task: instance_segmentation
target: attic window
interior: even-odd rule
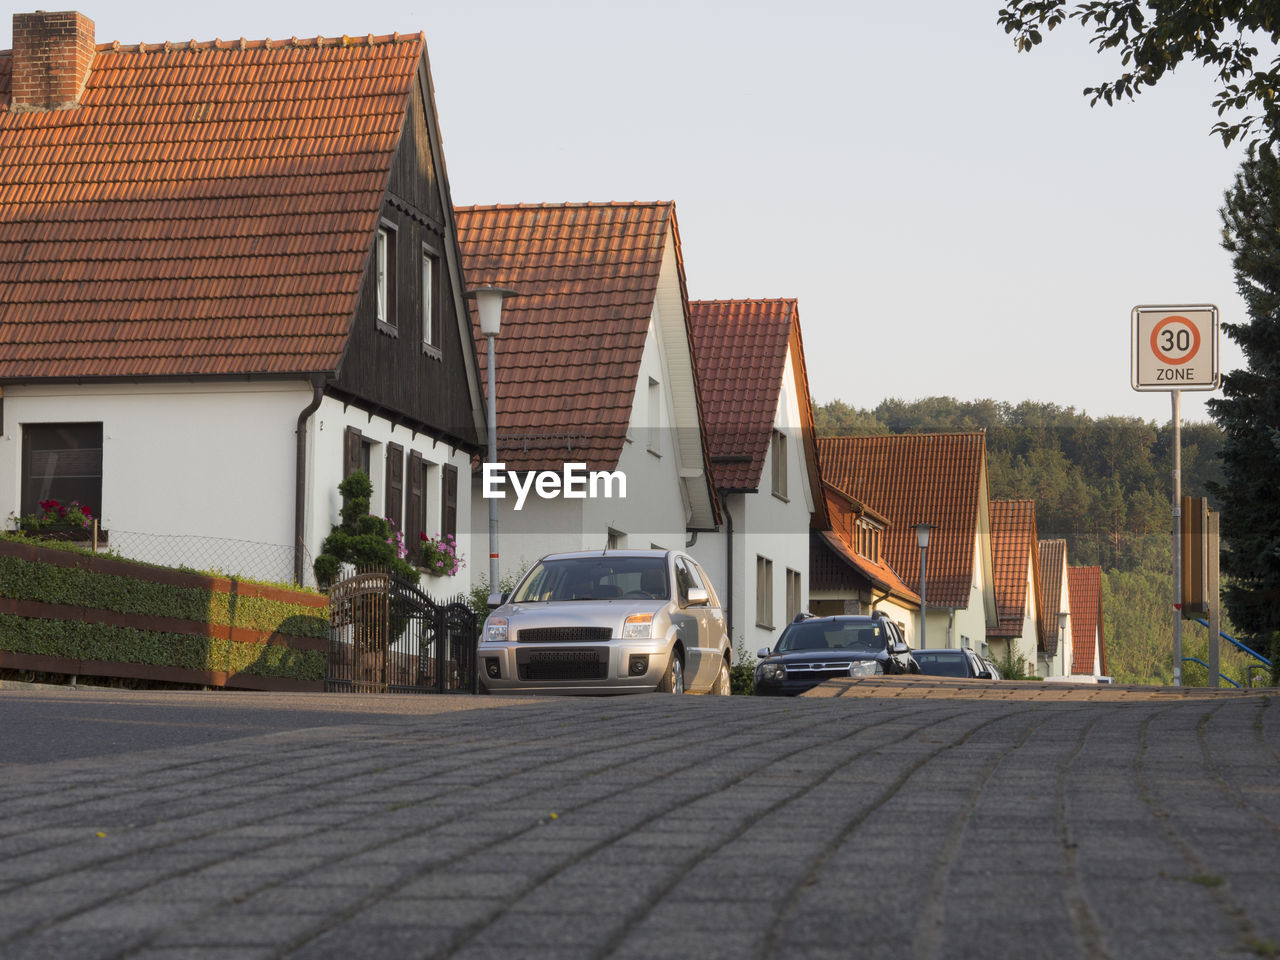
[[[876,563],[880,561],[881,551],[882,527],[864,518],[859,518],[856,523],[855,549],[858,554]]]
[[[396,295],[396,231],[394,226],[384,221],[377,230],[375,249],[376,271],[376,317],[380,330],[394,334],[397,330]]]
[[[782,500],[788,500],[787,451],[787,436],[782,432],[776,429],[772,431],[770,452],[771,456],[772,484],[772,494]]]
[[[441,355],[440,348],[440,323],[437,299],[439,258],[435,251],[424,243],[421,252],[421,329],[423,352],[438,359]]]

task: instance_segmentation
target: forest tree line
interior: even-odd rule
[[[1172,425],[1116,416],[1098,418],[1053,404],[1025,401],[1016,405],[989,400],[967,401],[936,397],[917,401],[885,400],[873,409],[856,409],[838,400],[814,408],[818,436],[986,431],[990,496],[994,499],[1034,499],[1040,539],[1065,538],[1069,565],[1097,565],[1102,567],[1104,618],[1109,670],[1118,682],[1167,683],[1172,679],[1171,499]],[[1220,481],[1222,432],[1214,422],[1195,422],[1182,425],[1182,494],[1207,497],[1216,510],[1209,484]],[[1207,660],[1207,631],[1196,623],[1184,624],[1184,654]],[[1243,681],[1246,660],[1223,647],[1223,673]],[[1184,683],[1205,683],[1205,669],[1184,663]],[[1224,629],[1231,634],[1229,617],[1224,615]]]

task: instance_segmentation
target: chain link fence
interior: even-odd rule
[[[224,576],[249,578],[280,583],[292,583],[294,578],[294,551],[293,546],[187,534],[160,534],[123,531],[112,527],[109,532],[109,550],[123,557],[164,566],[183,567]],[[312,558],[307,554],[304,569],[310,570]]]

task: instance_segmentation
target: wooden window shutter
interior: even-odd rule
[[[458,467],[446,463],[443,467],[442,480],[442,492],[441,537],[456,537],[457,525]]]
[[[344,479],[361,468],[361,458],[362,434],[358,428],[348,426],[345,432],[343,474]]]
[[[419,534],[425,532],[425,520],[423,480],[423,458],[419,452],[411,450],[409,454],[408,479],[406,491],[406,507],[405,526],[406,544],[411,551],[416,549],[419,541]]]
[[[386,464],[386,474],[387,480],[385,516],[394,524],[396,530],[403,530],[403,514],[404,464],[403,447],[390,441],[387,445]]]

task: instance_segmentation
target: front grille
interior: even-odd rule
[[[517,672],[520,680],[527,681],[602,680],[607,676],[608,652],[597,649],[572,649],[568,650],[523,650],[517,652]]]
[[[607,627],[556,626],[554,627],[526,628],[516,630],[516,642],[535,643],[588,643],[612,639],[612,629]]]
[[[848,677],[852,663],[850,661],[840,662],[786,664],[786,675],[790,678],[801,680],[819,680],[837,677]]]

